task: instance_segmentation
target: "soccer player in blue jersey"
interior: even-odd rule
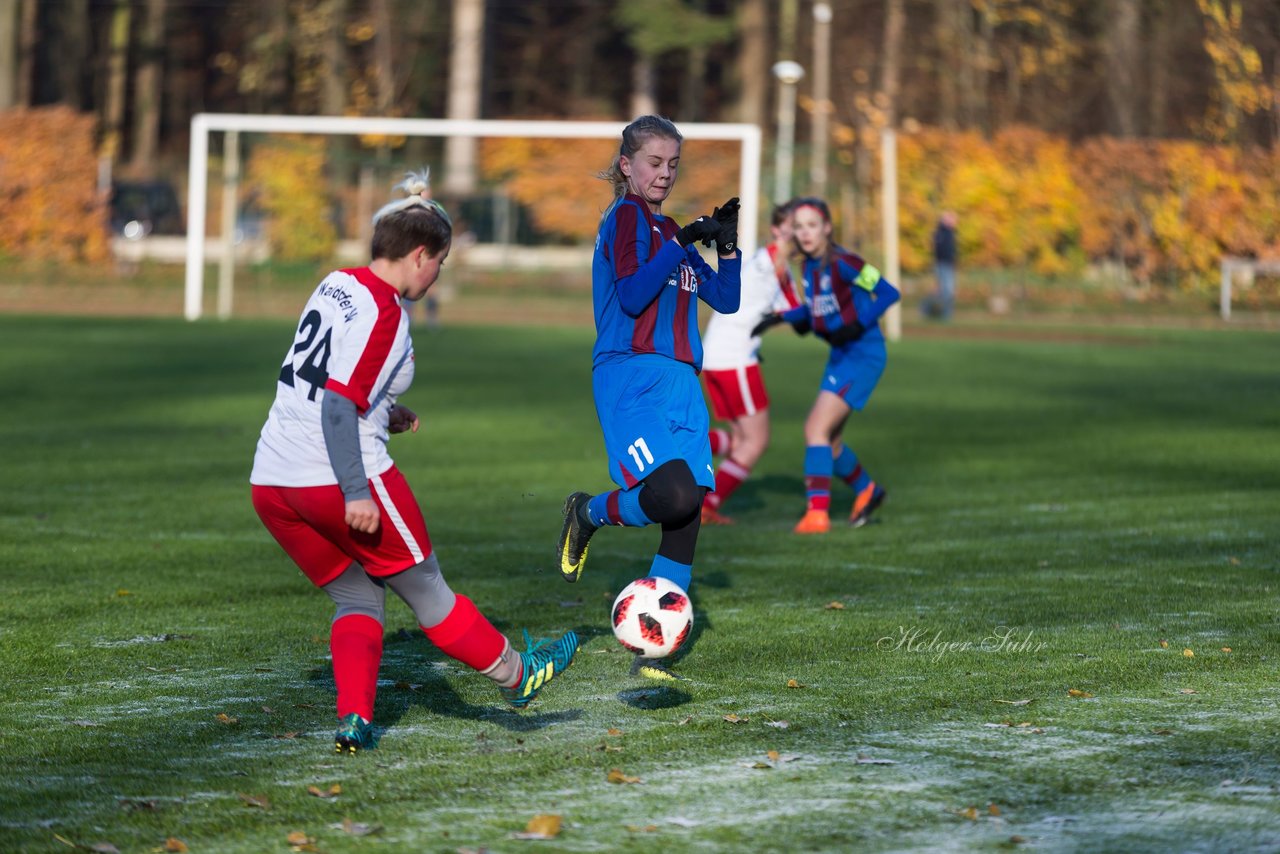
[[[737,247],[737,198],[682,227],[661,211],[675,184],[680,163],[682,137],[673,122],[658,116],[641,116],[624,129],[619,153],[602,177],[614,185],[614,200],[602,217],[595,244],[592,277],[597,338],[593,352],[593,394],[607,452],[610,476],[620,488],[595,495],[576,491],[564,501],[564,522],[558,545],[559,568],[566,581],[575,582],[583,571],[589,540],[599,527],[661,525],[662,537],[648,574],[669,579],[687,591],[690,585],[703,497],[715,485],[708,432],[709,418],[698,380],[703,355],[696,311],[699,298],[721,313],[733,313],[739,308],[741,260]],[[637,658],[632,673],[656,679],[677,678],[662,662]],[[717,245],[718,269],[712,269],[695,248],[698,242]]]
[[[828,206],[822,199],[807,197],[796,200],[793,216],[794,239],[805,257],[802,276],[806,301],[797,308],[768,316],[753,331],[754,335],[785,321],[801,331],[811,330],[831,346],[817,398],[805,423],[806,449],[804,463],[807,512],[794,529],[797,534],[825,534],[830,528],[831,479],[834,473],[854,489],[855,498],[849,524],[861,528],[883,501],[887,491],[870,477],[851,448],[843,442],[842,433],[850,412],[863,409],[884,371],[886,360],[885,340],[879,327],[879,317],[900,298],[899,291],[882,277],[879,271],[860,257],[831,242],[832,222]]]

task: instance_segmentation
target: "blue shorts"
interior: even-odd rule
[[[832,349],[820,386],[820,391],[829,391],[840,397],[856,412],[864,408],[885,369],[886,357],[883,349],[868,351],[852,347]]]
[[[677,459],[686,461],[698,485],[713,489],[715,480],[708,434],[709,418],[697,375],[691,366],[660,356],[644,356],[597,365],[593,371],[593,394],[607,452],[610,478],[620,486],[629,490],[664,463]]]

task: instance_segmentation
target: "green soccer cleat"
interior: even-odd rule
[[[641,656],[636,656],[630,670],[630,675],[637,676],[656,681],[665,681],[688,682],[688,678],[675,673],[664,660],[645,658]]]
[[[582,492],[575,492],[566,498],[563,509],[564,521],[558,545],[558,553],[561,574],[568,583],[576,582],[582,573],[587,555],[588,542],[598,528],[585,521],[582,511],[591,498],[589,494]]]
[[[335,751],[342,754],[354,754],[361,750],[376,748],[376,742],[373,725],[357,713],[351,713],[340,719],[340,724],[335,736]]]
[[[526,651],[521,653],[522,674],[519,682],[511,688],[499,687],[503,698],[512,706],[518,709],[526,708],[545,685],[569,667],[575,656],[579,643],[576,633],[570,630],[555,641],[539,641],[535,645],[526,629],[524,633]]]

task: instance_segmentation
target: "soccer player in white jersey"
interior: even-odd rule
[[[336,606],[330,637],[339,724],[334,743],[338,752],[351,753],[376,745],[373,711],[383,640],[385,591],[388,587],[409,605],[428,639],[444,652],[494,680],[508,704],[523,709],[548,681],[570,665],[579,643],[574,631],[518,654],[466,596],[454,593],[443,578],[416,498],[386,450],[390,434],[419,430],[418,416],[397,401],[413,381],[415,362],[404,301],[421,299],[435,282],[451,246],[452,224],[442,206],[431,200],[426,172],[410,175],[401,186],[409,196],[384,206],[374,217],[371,263],[366,267],[334,271],[325,277],[306,304],[279,373],[275,399],[259,439],[250,478],[254,508],[268,530],[309,579],[332,598]]]
[[[732,524],[732,519],[719,513],[724,502],[747,478],[769,444],[769,402],[760,367],[760,337],[751,331],[765,316],[795,308],[800,304],[789,264],[795,252],[792,234],[791,202],[777,206],[772,212],[769,243],[759,248],[742,270],[741,308],[734,314],[713,313],[704,333],[703,375],[715,419],[728,423],[728,429],[717,428],[710,431],[712,453],[723,457],[715,473],[715,489],[705,497],[701,513],[702,524]]]

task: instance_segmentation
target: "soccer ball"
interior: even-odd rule
[[[644,577],[630,583],[617,595],[612,607],[612,625],[615,636],[624,648],[644,658],[663,658],[675,652],[688,638],[693,622],[693,609],[687,593],[672,581],[659,577]]]

